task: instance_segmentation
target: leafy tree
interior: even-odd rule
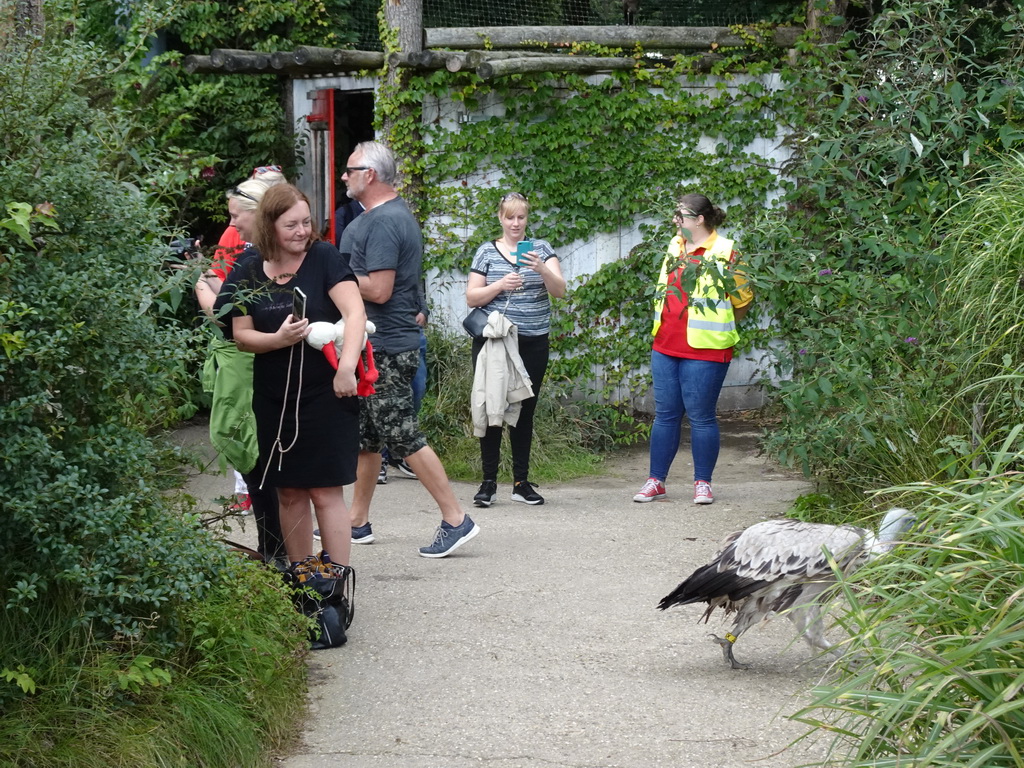
[[[175,604],[201,597],[215,575],[218,557],[209,538],[186,519],[170,514],[155,482],[166,457],[148,433],[185,415],[182,391],[189,374],[187,331],[164,320],[170,309],[168,288],[175,278],[164,269],[169,233],[160,223],[161,208],[147,193],[169,169],[154,157],[132,171],[112,161],[131,116],[91,106],[88,91],[103,75],[89,49],[73,45],[55,49],[34,44],[17,56],[0,56],[0,184],[5,202],[0,241],[0,430],[3,435],[3,470],[0,485],[0,591],[7,612],[32,611],[42,602],[75,604],[74,621],[93,625],[97,632],[138,638],[148,629],[169,632]]]
[[[179,223],[197,233],[219,236],[221,227],[210,226],[224,220],[224,189],[247,177],[253,167],[270,163],[282,164],[289,175],[295,173],[294,142],[295,126],[288,124],[286,77],[275,75],[188,75],[180,65],[186,54],[207,54],[216,47],[261,51],[290,50],[299,45],[352,47],[359,37],[350,13],[351,0],[265,0],[249,3],[222,3],[209,0],[150,0],[133,4],[61,2],[59,12],[80,39],[97,45],[114,57],[128,56],[128,63],[106,80],[110,102],[138,114],[139,120],[130,142],[132,151],[175,150],[193,183],[177,203]],[[202,164],[193,155],[202,155]]]
[[[970,219],[954,219],[937,226],[942,214],[965,198],[1004,152],[1024,145],[1024,117],[1020,105],[1024,13],[957,2],[890,2],[862,29],[850,30],[833,45],[803,45],[797,65],[786,70],[785,102],[777,108],[778,119],[788,130],[793,157],[786,170],[794,182],[779,203],[742,237],[762,299],[777,323],[766,335],[781,341],[775,348],[781,372],[789,376],[777,392],[784,422],[768,438],[768,447],[785,461],[856,493],[879,483],[894,484],[929,478],[951,466],[944,458],[951,438],[967,434],[970,415],[947,408],[947,399],[960,385],[955,354],[944,342],[949,314],[941,304],[948,257],[944,235],[972,227]]]

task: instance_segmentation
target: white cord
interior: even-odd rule
[[[304,352],[306,344],[300,341],[297,345],[301,346],[300,355],[300,368],[298,378],[298,385],[295,408],[295,428],[292,441],[287,448],[281,448],[281,437],[288,399],[295,343],[290,349],[284,396],[277,434],[269,456],[266,460],[262,479],[259,488],[263,489],[266,477],[275,451],[279,452],[278,463],[278,471],[281,471],[284,454],[291,450],[297,442],[299,427],[299,406],[301,397],[302,383],[304,368]]]

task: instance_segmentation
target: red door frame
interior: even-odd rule
[[[334,214],[336,207],[335,174],[335,137],[334,88],[318,91],[314,93],[311,111],[306,119],[312,132],[325,132],[326,151],[314,151],[314,159],[320,163],[320,167],[313,168],[315,194],[324,194],[327,204],[327,226],[324,236],[333,244],[336,239]],[[318,208],[321,201],[317,200],[313,203]],[[326,168],[322,165],[326,160]]]

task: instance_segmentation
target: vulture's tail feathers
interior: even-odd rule
[[[721,597],[727,597],[733,601],[738,601],[748,596],[768,582],[759,580],[739,577],[730,572],[718,572],[716,563],[712,563],[701,567],[659,602],[658,609],[665,610],[670,607],[708,601]]]

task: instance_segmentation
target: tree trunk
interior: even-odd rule
[[[22,41],[28,38],[42,38],[45,26],[42,5],[42,0],[0,0],[0,49],[5,48],[15,41]]]
[[[397,39],[397,47],[393,52],[412,58],[423,50],[422,0],[385,0],[385,22],[388,28],[382,35],[382,40]],[[402,104],[398,108],[397,113],[385,110],[382,118],[380,137],[394,152],[400,168],[413,159],[410,153],[417,152],[421,139],[419,124],[422,118],[422,104]],[[399,186],[403,196],[418,215],[421,202],[422,179],[401,172]],[[403,89],[411,71],[403,67],[388,67],[382,91],[386,94],[397,94]],[[396,129],[403,125],[403,133]]]
[[[848,0],[807,0],[807,8],[806,23],[807,29],[817,31],[822,42],[831,43],[836,42],[846,26],[834,26],[828,23],[834,16],[845,17],[849,2]]]

